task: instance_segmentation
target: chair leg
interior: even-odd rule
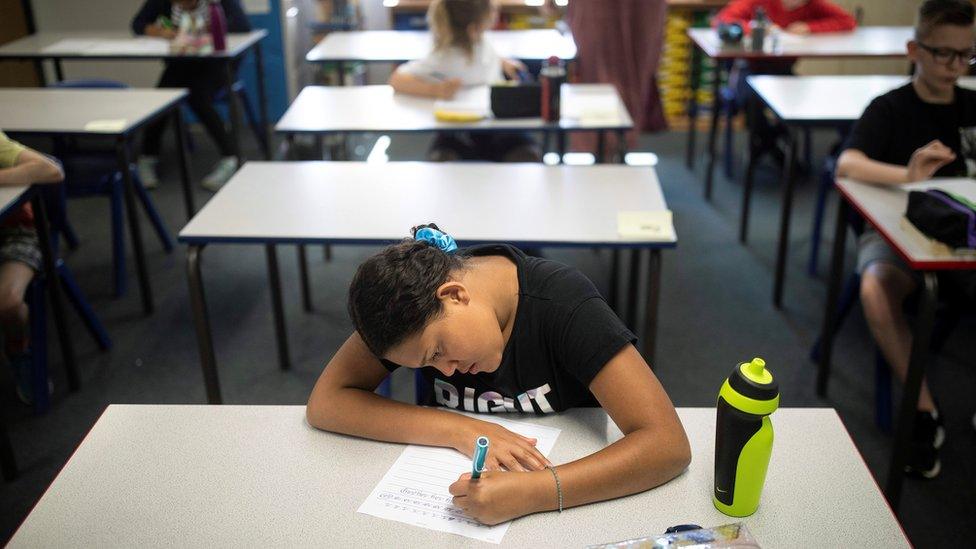
[[[121,297],[125,294],[127,285],[126,270],[126,259],[123,202],[123,195],[122,182],[120,177],[116,177],[112,183],[110,203],[114,277],[114,287],[116,297]]]
[[[731,180],[734,176],[735,150],[734,143],[734,121],[736,113],[733,100],[726,103],[726,122],[724,130],[723,165],[724,173],[727,179]]]
[[[31,344],[31,384],[33,396],[33,408],[36,415],[44,414],[50,407],[50,401],[48,389],[46,313],[45,294],[45,280],[40,276],[36,276],[28,288]]]
[[[877,425],[884,433],[891,433],[892,409],[891,378],[890,369],[879,349],[875,348],[875,420]]]
[[[111,348],[112,343],[107,331],[84,296],[80,288],[77,284],[71,272],[63,262],[59,260],[57,268],[60,282],[69,301],[73,306],[87,328],[89,333],[101,350],[105,351]]]
[[[825,169],[821,176],[813,220],[813,224],[811,236],[811,246],[807,269],[808,275],[812,277],[816,276],[819,258],[819,252],[823,220],[824,219],[827,196],[833,186],[833,169]]]
[[[65,217],[62,221],[61,231],[64,236],[66,244],[71,251],[77,250],[79,246],[79,239],[69,220]]]
[[[134,170],[132,173],[132,179],[137,196],[157,235],[164,249],[168,253],[173,251],[173,241],[168,229],[155,207],[149,194],[144,187],[140,179]]]

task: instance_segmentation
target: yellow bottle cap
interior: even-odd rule
[[[759,384],[768,384],[772,382],[773,378],[769,371],[767,371],[765,367],[766,365],[763,359],[757,357],[748,363],[744,363],[740,366],[740,370],[745,377]]]

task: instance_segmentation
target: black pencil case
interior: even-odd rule
[[[512,118],[532,118],[541,116],[541,86],[537,83],[523,83],[515,85],[493,85],[490,90],[490,105],[494,117],[499,119]]]

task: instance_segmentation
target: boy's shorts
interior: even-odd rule
[[[0,232],[0,264],[9,261],[17,261],[25,264],[37,271],[42,270],[42,256],[36,231],[30,228],[20,227],[1,227]]]
[[[487,161],[502,162],[508,154],[518,149],[532,150],[538,154],[538,145],[529,132],[438,132],[431,144],[429,154],[439,150],[450,150],[462,160],[471,161]]]
[[[876,262],[884,262],[900,270],[913,279],[916,283],[921,284],[922,276],[920,272],[911,269],[908,265],[877,231],[873,229],[866,229],[858,239],[857,262],[857,273],[862,274],[869,265]],[[954,301],[963,300],[971,304],[976,304],[976,271],[956,270],[938,272],[939,293],[945,300]]]

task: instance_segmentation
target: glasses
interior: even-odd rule
[[[972,65],[976,64],[976,53],[973,49],[961,50],[957,50],[949,48],[938,48],[927,45],[917,41],[918,46],[931,54],[936,63],[944,65],[950,65],[961,59],[968,65]]]

